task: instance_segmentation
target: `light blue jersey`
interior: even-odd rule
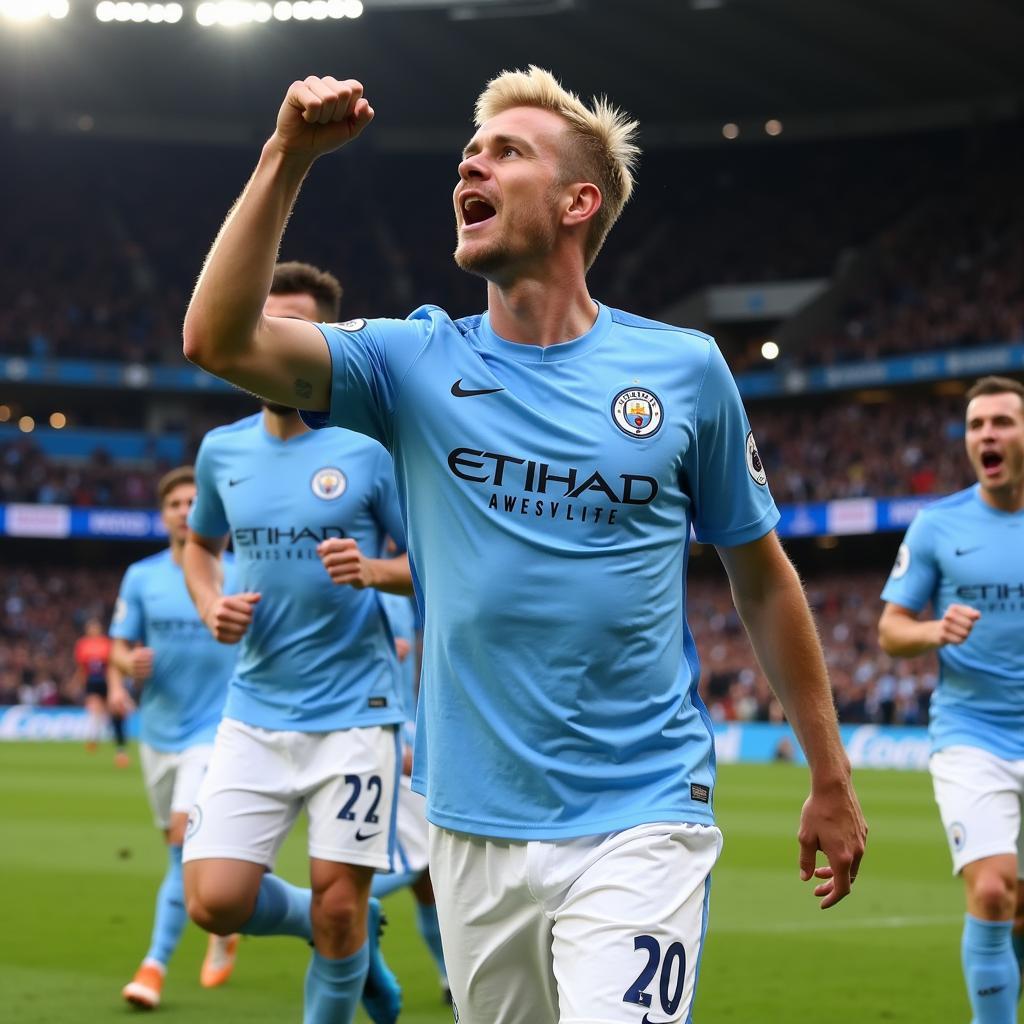
[[[410,652],[399,665],[400,685],[403,709],[408,720],[415,720],[417,699],[416,662],[416,635],[417,631],[415,607],[412,598],[397,594],[381,593],[380,598],[389,622],[391,632],[394,638],[402,638],[410,644]]]
[[[651,821],[711,822],[714,761],[711,723],[697,693],[699,659],[683,615],[689,527],[705,542],[737,546],[768,534],[778,517],[734,382],[712,338],[601,307],[593,328],[579,339],[547,348],[509,342],[495,335],[485,314],[454,322],[437,307],[422,307],[404,321],[378,320],[321,326],[334,365],[330,412],[307,421],[343,424],[377,438],[392,451],[408,529],[417,595],[424,614],[424,653],[413,786],[427,795],[429,820],[445,828],[496,837],[542,839],[601,833]]]
[[[931,701],[930,732],[934,751],[958,744],[979,747],[1009,761],[1024,758],[1024,512],[1005,513],[986,504],[977,485],[935,502],[918,513],[907,533],[881,598],[917,613],[930,604],[937,619],[954,603],[970,606],[981,613],[965,643],[939,648],[940,679]]]
[[[404,717],[397,685],[397,663],[389,628],[376,591],[333,584],[316,551],[319,542],[331,538],[353,538],[362,552],[374,558],[390,535],[404,552],[405,541],[390,458],[380,445],[350,431],[307,432],[284,442],[268,433],[260,413],[209,433],[201,445],[196,464],[198,494],[188,520],[195,533],[216,538],[230,531],[237,569],[237,591],[262,594],[241,645],[224,715],[264,729],[315,732],[400,723]]]
[[[109,636],[149,647],[154,651],[152,675],[144,681],[139,708],[141,741],[159,751],[176,752],[201,744],[211,743],[221,717],[237,651],[215,641],[202,621],[188,593],[181,567],[175,562],[169,549],[131,564],[123,578]],[[224,556],[225,590],[233,590],[234,569],[230,555]]]

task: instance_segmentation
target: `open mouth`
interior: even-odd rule
[[[989,451],[982,452],[980,459],[982,465],[985,470],[991,472],[997,471],[1001,466],[1004,460],[1002,455],[995,451]]]
[[[496,209],[480,197],[475,195],[470,195],[463,198],[460,203],[464,224],[470,226],[482,223],[496,216]]]

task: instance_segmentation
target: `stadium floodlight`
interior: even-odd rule
[[[9,421],[12,415],[12,411],[10,407],[6,405],[0,405],[0,423]]]
[[[19,429],[24,433],[29,433],[33,431],[35,427],[35,421],[30,415],[24,415],[19,419],[18,424]]]
[[[723,137],[728,140],[734,140],[739,137],[740,131],[739,127],[737,124],[730,122],[723,125],[722,130]]]
[[[54,411],[49,418],[49,422],[51,427],[56,430],[63,429],[67,423],[67,418],[62,412]]]
[[[761,354],[763,358],[770,361],[776,359],[780,353],[780,347],[774,340],[766,340],[761,347]]]
[[[57,20],[65,18],[69,12],[68,0],[0,0],[0,15],[10,20],[26,23],[40,20],[47,17]]]
[[[184,8],[180,3],[174,2],[164,5],[164,20],[169,23],[176,23],[180,21],[183,16]]]
[[[358,18],[363,14],[364,6],[361,0],[343,0],[345,9],[345,16],[353,19]]]
[[[96,6],[94,11],[96,18],[102,22],[109,22],[115,20],[115,3],[111,0],[102,0]]]
[[[276,20],[285,21],[292,19],[292,3],[288,0],[279,0],[274,4],[273,11],[273,15]]]
[[[782,134],[783,128],[782,122],[777,119],[770,119],[764,123],[764,132],[770,136],[775,137]]]

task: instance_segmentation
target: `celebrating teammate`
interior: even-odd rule
[[[166,837],[169,865],[158,894],[150,947],[135,976],[122,992],[126,1001],[149,1010],[159,1005],[167,966],[187,922],[182,879],[182,848],[187,818],[207,766],[236,654],[211,638],[188,595],[182,570],[182,554],[188,531],[187,516],[196,492],[194,470],[185,465],[166,474],[157,485],[161,516],[169,538],[169,548],[130,565],[123,579],[110,632],[112,638],[108,701],[112,714],[126,717],[136,707],[123,678],[133,679],[140,712],[140,754],[145,785],[156,823]],[[233,968],[237,936],[212,937],[199,979],[206,988],[225,983]],[[223,568],[229,584],[233,570],[229,561]]]
[[[880,646],[891,655],[907,658],[937,650],[942,671],[931,702],[932,773],[935,797],[950,845],[954,872],[964,876],[966,911],[961,949],[962,965],[975,1024],[1009,1024],[1016,1021],[1024,943],[1024,840],[1021,834],[1021,802],[1024,797],[1024,643],[1020,628],[1024,607],[1024,384],[1004,377],[984,377],[967,392],[965,448],[978,483],[926,507],[911,524],[881,597],[887,602],[879,623]],[[929,604],[935,618],[919,617]]]
[[[343,424],[380,440],[394,455],[424,627],[424,659],[413,786],[427,794],[431,867],[451,989],[461,1024],[538,1024],[556,1021],[683,1021],[690,1015],[707,916],[709,873],[722,843],[712,812],[715,784],[712,727],[697,693],[698,662],[682,609],[689,531],[720,548],[747,631],[806,751],[813,780],[800,825],[800,872],[828,908],[849,894],[867,834],[839,738],[824,661],[802,588],[773,531],[778,517],[734,382],[712,338],[605,307],[590,298],[584,276],[631,192],[635,126],[602,100],[588,107],[543,70],[500,74],[477,100],[477,129],[464,151],[454,192],[458,265],[487,280],[487,313],[454,322],[439,307],[422,307],[404,321],[359,319],[328,327],[267,316],[263,307],[284,225],[314,159],[358,137],[374,113],[359,82],[311,77],[290,87],[255,172],[213,246],[185,319],[185,353],[200,365],[261,395],[314,412],[313,422]],[[830,865],[814,867],[818,848]]]
[[[266,402],[261,413],[207,434],[197,457],[198,494],[185,553],[185,579],[202,618],[219,642],[242,645],[210,765],[192,812],[184,851],[187,906],[192,919],[213,933],[292,934],[312,942],[314,949],[305,984],[305,1024],[345,1024],[352,1020],[361,995],[375,1024],[392,1024],[400,1008],[400,991],[376,950],[380,904],[372,900],[367,943],[367,908],[373,870],[389,868],[398,770],[398,726],[403,719],[394,650],[376,590],[411,592],[407,555],[380,560],[363,554],[381,551],[385,537],[404,538],[390,456],[379,444],[349,430],[309,431],[293,408]],[[335,278],[304,263],[278,266],[266,307],[268,317],[335,318],[341,290]],[[279,848],[301,809],[308,811],[311,894],[270,874]],[[218,558],[231,533],[240,592],[227,595],[222,586]]]

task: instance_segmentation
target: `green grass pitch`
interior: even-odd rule
[[[963,895],[952,876],[927,777],[918,773],[860,771],[856,779],[871,829],[869,848],[853,897],[824,913],[797,876],[795,830],[806,787],[806,771],[787,765],[725,766],[720,773],[716,807],[727,842],[714,876],[711,921],[695,1015],[698,1024],[789,1024],[804,1020],[841,1024],[872,1022],[967,1022],[969,1015],[957,959]],[[161,841],[151,825],[137,767],[115,771],[109,749],[91,755],[75,744],[0,744],[0,1021],[13,1024],[124,1022],[138,1013],[120,1002],[119,993],[146,949],[154,897],[165,864]],[[203,991],[196,980],[206,937],[190,926],[170,969],[158,1018],[172,1024],[283,1024],[301,1021],[300,1000],[307,950],[294,939],[246,939],[233,980],[222,990]],[[432,967],[416,932],[410,895],[400,892],[386,902],[391,923],[383,945],[406,990],[403,1024],[441,1024],[452,1019],[441,1003]],[[281,875],[299,883],[305,875],[302,836],[293,836],[278,862]]]

